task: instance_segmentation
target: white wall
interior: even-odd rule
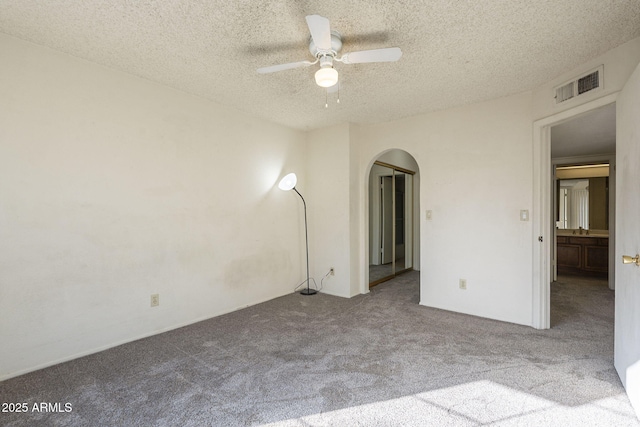
[[[523,324],[531,325],[531,278],[532,230],[530,222],[519,221],[520,209],[531,209],[532,168],[531,163],[531,93],[526,93],[482,103],[371,126],[360,126],[356,137],[361,151],[360,164],[362,182],[366,185],[366,171],[379,153],[392,147],[408,151],[416,160],[420,170],[420,212],[418,217],[421,230],[421,304],[434,307]],[[466,278],[468,290],[459,289],[459,278]],[[425,210],[433,210],[433,220],[425,221]],[[362,214],[368,211],[363,198]]]
[[[636,413],[640,415],[640,268],[632,264],[624,265],[620,262],[623,255],[634,256],[640,252],[640,226],[637,220],[640,207],[640,121],[640,64],[626,84],[617,101],[617,122],[616,179],[617,183],[616,192],[617,207],[616,214],[616,258],[618,263],[616,273],[615,326],[615,367],[626,389]]]
[[[302,210],[291,207],[300,201],[273,186],[283,172],[296,171],[305,183],[305,134],[234,112],[192,96],[0,34],[0,309],[0,380],[21,373],[289,293],[304,275]],[[160,293],[160,307],[150,308],[150,294]]]
[[[366,233],[366,222],[362,217],[360,200],[366,193],[366,189],[362,186],[360,181],[359,160],[360,154],[359,147],[354,141],[354,125],[349,125],[349,176],[350,180],[349,211],[349,218],[350,227],[349,231],[350,239],[350,275],[349,292],[351,296],[355,295],[359,293],[363,293],[363,286],[368,276],[368,262],[363,262],[366,252],[366,240],[362,238],[363,233]],[[364,292],[368,292],[367,288]]]
[[[310,234],[311,272],[319,287],[322,279],[333,266],[336,275],[325,277],[323,284],[323,292],[344,297],[350,297],[358,293],[357,282],[357,264],[351,262],[352,252],[358,253],[357,246],[353,247],[351,239],[352,220],[351,209],[352,186],[350,173],[352,158],[350,144],[350,127],[347,123],[332,127],[308,132],[307,137],[308,157],[307,172],[309,179],[309,196],[307,200],[309,211]]]

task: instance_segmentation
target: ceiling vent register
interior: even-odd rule
[[[589,72],[571,81],[561,85],[555,88],[555,101],[556,105],[577,97],[591,91],[602,89],[603,77],[603,66],[601,66],[596,69]]]

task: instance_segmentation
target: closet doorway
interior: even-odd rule
[[[414,190],[414,171],[376,160],[371,169],[369,184],[369,234],[370,238],[369,259],[369,283],[370,287],[390,279],[401,273],[413,269],[413,246],[414,229],[413,222],[414,202],[413,198]]]

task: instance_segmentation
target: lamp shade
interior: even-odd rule
[[[337,70],[331,67],[326,67],[318,70],[315,74],[315,78],[317,85],[325,88],[333,86],[338,82],[338,74]]]
[[[281,190],[288,191],[294,188],[297,182],[297,177],[295,173],[289,173],[281,179],[278,185],[278,186]]]

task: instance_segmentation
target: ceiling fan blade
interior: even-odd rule
[[[285,70],[297,68],[304,67],[314,64],[314,62],[308,61],[302,61],[298,62],[283,64],[259,68],[257,71],[260,74],[266,74]]]
[[[387,48],[369,50],[353,52],[345,54],[340,58],[340,61],[347,64],[381,62],[394,62],[399,60],[402,55],[401,49],[397,47]]]
[[[318,15],[309,15],[305,17],[309,28],[311,36],[316,47],[320,50],[331,50],[331,34],[330,23],[328,19]]]

